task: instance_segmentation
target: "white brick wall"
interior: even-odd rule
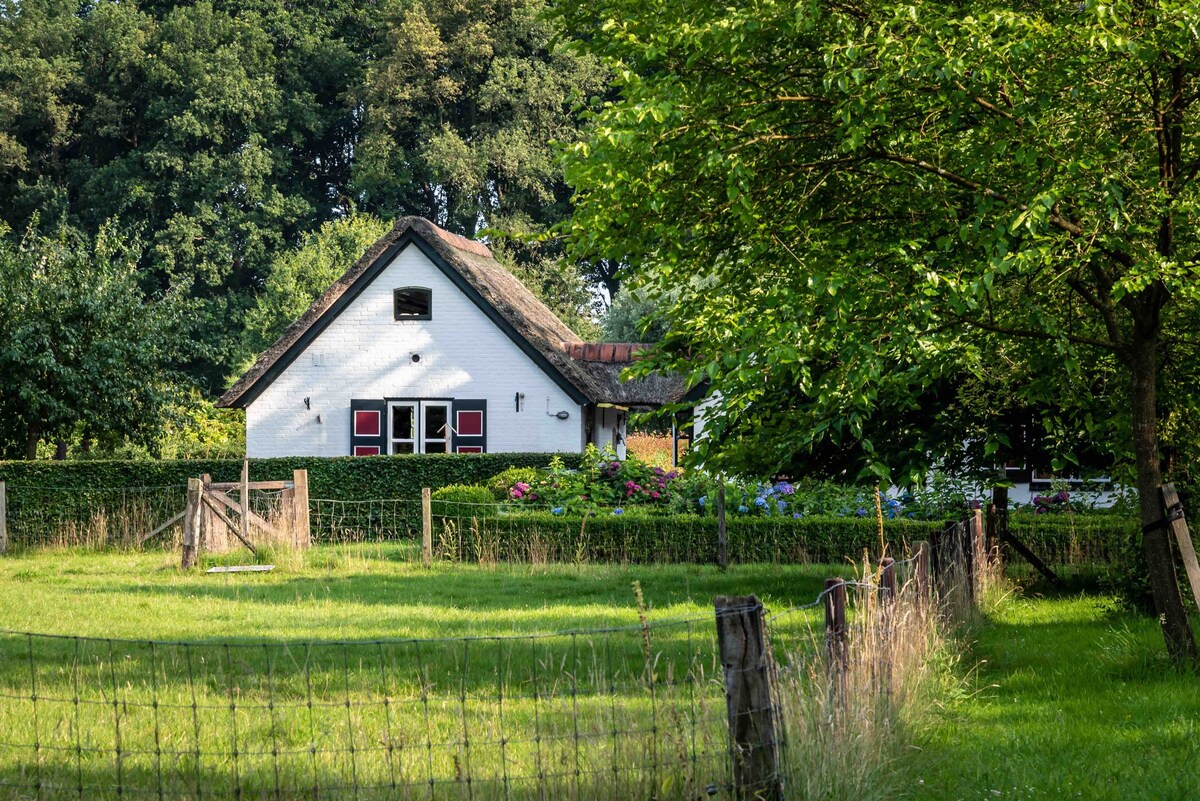
[[[572,452],[582,449],[583,411],[415,246],[408,246],[377,277],[246,410],[248,457],[309,456],[340,456],[350,454],[350,399],[443,397],[487,399],[487,451]],[[393,290],[407,285],[432,288],[432,321],[394,321],[392,304]],[[525,393],[523,411],[515,411],[515,393]],[[552,416],[563,409],[571,414],[565,421]],[[410,360],[413,353],[421,354],[419,364]]]

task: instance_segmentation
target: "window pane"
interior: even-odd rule
[[[414,453],[414,443],[410,442],[395,442],[392,447],[393,447],[392,453],[396,454],[409,454]]]
[[[430,317],[431,295],[431,290],[420,288],[404,288],[394,290],[394,311],[395,319],[414,318],[426,318]]]
[[[415,409],[410,406],[395,406],[392,411],[392,439],[413,439],[415,430],[414,419],[414,415]]]
[[[429,405],[424,408],[424,436],[428,439],[444,439],[446,435],[446,428],[448,416],[448,407]]]
[[[447,446],[445,440],[441,441],[427,441],[425,444],[425,453],[431,454],[434,453],[447,453]]]

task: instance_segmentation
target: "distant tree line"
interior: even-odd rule
[[[571,213],[556,147],[580,140],[583,111],[601,104],[610,80],[599,58],[565,47],[560,29],[543,15],[545,0],[344,0],[156,2],[0,0],[0,221],[4,227],[2,303],[37,294],[49,325],[63,340],[73,336],[72,304],[110,303],[114,286],[129,291],[145,313],[170,300],[172,346],[155,343],[152,363],[107,361],[108,373],[144,369],[213,397],[398,215],[418,214],[467,237],[488,233],[499,256],[569,322],[594,335],[595,283],[617,291],[616,261],[568,262],[549,230]],[[0,392],[0,448],[10,455],[78,430],[90,413],[68,392],[43,409],[13,379]],[[57,363],[66,356],[51,347],[32,352],[6,349],[6,376],[39,374],[24,358]],[[132,420],[156,420],[160,405],[126,400]],[[96,408],[112,429],[135,436],[140,429]],[[114,343],[148,333],[133,326],[105,331]],[[111,323],[147,318],[117,305]]]

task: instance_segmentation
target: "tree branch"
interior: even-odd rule
[[[1010,328],[961,315],[954,315],[961,323],[991,332],[1013,337],[1051,341],[1059,339],[1064,339],[1075,344],[1086,345],[1116,352],[1120,350],[1120,346],[1116,343],[1075,335],[1056,334],[1034,329],[1018,329]]]

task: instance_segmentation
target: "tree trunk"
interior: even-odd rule
[[[41,439],[41,434],[42,430],[40,424],[32,424],[27,429],[25,448],[25,459],[34,461],[37,457],[37,447]]]
[[[1162,517],[1159,487],[1163,483],[1157,438],[1157,358],[1155,338],[1135,335],[1136,339],[1131,349],[1132,407],[1132,422],[1137,483],[1142,525],[1157,523]],[[1176,662],[1197,660],[1196,645],[1179,590],[1172,550],[1165,527],[1142,532],[1143,548],[1155,605],[1169,655]]]

